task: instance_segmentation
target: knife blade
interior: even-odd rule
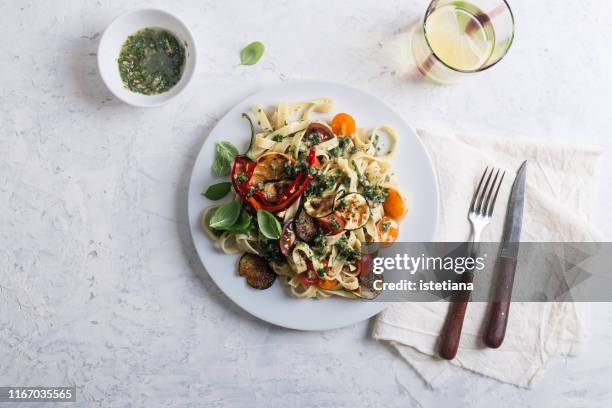
[[[488,323],[485,333],[484,341],[487,346],[493,348],[499,348],[503,342],[506,332],[515,273],[520,243],[525,195],[527,161],[524,161],[518,170],[510,194],[499,253],[495,269],[497,276],[496,286]]]

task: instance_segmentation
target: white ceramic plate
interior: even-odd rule
[[[131,105],[142,107],[154,107],[162,105],[168,102],[184,90],[191,79],[195,70],[197,60],[195,40],[189,28],[176,16],[168,12],[157,9],[139,9],[122,15],[115,19],[104,32],[99,43],[97,56],[99,72],[108,89],[119,99]],[[125,87],[120,76],[117,61],[122,47],[128,36],[140,30],[148,27],[165,29],[175,35],[179,42],[185,46],[185,65],[183,73],[179,82],[166,92],[155,95],[146,95],[133,92]]]
[[[431,163],[427,154],[412,128],[397,114],[379,99],[351,87],[320,81],[301,81],[278,85],[261,91],[244,100],[227,113],[212,130],[202,147],[194,166],[188,193],[188,209],[190,226],[195,247],[203,264],[211,277],[226,295],[246,311],[263,320],[284,327],[303,330],[323,330],[347,326],[371,317],[385,308],[385,303],[335,298],[317,300],[293,298],[287,287],[277,280],[273,286],[266,290],[257,290],[249,287],[237,271],[238,255],[227,255],[220,252],[198,224],[203,209],[213,203],[200,195],[209,185],[222,181],[212,176],[211,165],[215,156],[215,142],[225,140],[232,142],[241,151],[245,151],[251,138],[248,122],[240,116],[254,105],[275,106],[281,101],[294,102],[329,96],[336,101],[336,110],[325,116],[331,119],[336,112],[349,112],[356,120],[358,127],[371,128],[378,124],[392,125],[397,131],[399,136],[398,150],[392,164],[402,191],[412,199],[413,208],[401,225],[399,239],[403,241],[429,241],[433,239],[437,222],[438,196],[437,185]]]

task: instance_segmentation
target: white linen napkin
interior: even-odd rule
[[[500,191],[495,211],[496,215],[483,234],[482,241],[500,241],[508,197],[516,170],[524,160],[528,160],[525,209],[522,236],[522,241],[601,241],[603,236],[589,222],[597,185],[597,171],[601,150],[593,147],[460,135],[444,136],[419,129],[418,134],[427,149],[437,173],[440,196],[440,208],[437,241],[466,241],[470,234],[470,225],[467,219],[467,210],[473,190],[486,165],[504,168],[508,177]],[[574,355],[583,341],[585,319],[584,304],[564,303],[512,303],[507,332],[503,345],[497,350],[487,349],[482,343],[482,326],[486,316],[486,303],[472,303],[468,306],[459,350],[455,359],[450,362],[437,357],[437,341],[447,313],[448,302],[434,303],[395,303],[378,316],[373,331],[373,337],[382,341],[388,341],[431,387],[439,386],[460,367],[507,383],[529,388],[552,355]]]

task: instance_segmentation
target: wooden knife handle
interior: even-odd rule
[[[463,323],[466,311],[471,295],[471,291],[467,290],[458,292],[449,307],[449,310],[441,336],[439,353],[441,357],[448,360],[452,360],[456,355],[460,341]],[[472,283],[474,278],[473,271],[465,271],[461,276],[461,282],[468,283]]]
[[[486,345],[491,348],[499,348],[503,342],[505,335],[508,319],[512,293],[516,262],[515,258],[509,258],[501,257],[498,261],[498,265],[497,269],[498,279],[496,286],[495,296],[492,305],[484,340]]]

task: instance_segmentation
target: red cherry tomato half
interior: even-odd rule
[[[334,235],[338,234],[344,230],[346,224],[345,220],[336,213],[333,213],[327,216],[315,219],[316,222],[326,235]]]
[[[369,254],[362,254],[360,259],[358,262],[357,267],[359,272],[359,276],[366,276],[372,271],[373,267],[373,256]]]

